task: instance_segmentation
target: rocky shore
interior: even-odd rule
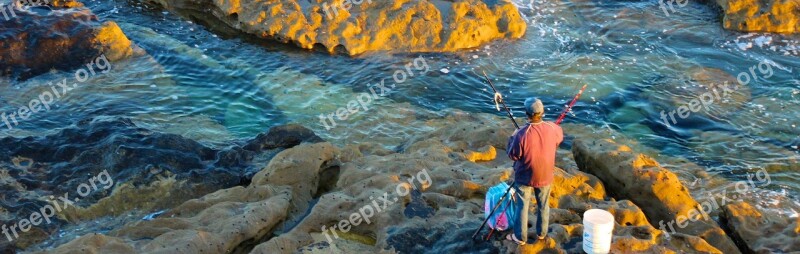
[[[571,152],[562,149],[551,201],[550,240],[518,248],[506,242],[471,241],[470,236],[483,219],[483,196],[488,188],[511,177],[511,163],[502,150],[510,133],[494,115],[455,113],[443,119],[433,120],[456,131],[437,130],[417,136],[395,152],[370,143],[338,147],[319,139],[310,131],[299,126],[276,127],[245,144],[221,151],[204,148],[175,136],[153,133],[139,139],[150,144],[151,149],[121,153],[106,153],[107,149],[94,149],[101,154],[67,153],[50,161],[33,163],[25,171],[15,170],[6,173],[17,179],[28,179],[21,172],[60,172],[54,165],[117,154],[103,161],[117,161],[106,168],[151,167],[145,174],[118,179],[114,189],[98,200],[78,204],[60,216],[55,228],[72,223],[86,223],[101,216],[124,217],[127,210],[154,214],[144,219],[135,219],[111,228],[104,234],[89,233],[45,252],[52,253],[94,252],[101,253],[290,253],[416,252],[420,251],[461,252],[573,253],[580,251],[582,240],[582,213],[591,208],[607,209],[616,219],[612,253],[743,253],[780,252],[795,251],[800,243],[800,221],[762,215],[757,207],[746,203],[727,204],[718,218],[684,218],[687,211],[701,207],[676,175],[661,167],[655,160],[624,145],[608,140],[574,138]],[[82,140],[104,140],[108,132],[127,133],[132,126],[124,121],[94,122],[64,132],[64,136],[88,136]],[[377,206],[369,221],[351,225],[344,230],[325,230],[351,218],[366,206],[380,200],[390,200]],[[145,154],[169,156],[184,154],[181,165],[149,165],[135,158],[150,158]],[[23,234],[15,248],[29,247],[52,236],[45,232]],[[4,161],[37,155],[31,153],[45,148],[27,147],[3,151]],[[75,186],[53,182],[54,192],[67,191]],[[566,125],[567,132],[580,133],[580,126]],[[107,125],[126,125],[116,131],[103,128]],[[677,221],[673,226],[659,226],[659,221]],[[70,139],[78,147],[93,144]],[[408,189],[407,195],[396,195],[397,189]],[[166,157],[147,161],[169,161]],[[257,174],[246,174],[252,166]],[[148,130],[130,129],[140,134]],[[160,183],[143,184],[148,179]],[[6,138],[4,142],[23,142]]]

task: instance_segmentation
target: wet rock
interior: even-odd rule
[[[145,185],[136,185],[129,182],[120,184],[115,187],[111,195],[103,198],[94,203],[78,206],[73,206],[65,207],[57,217],[68,222],[75,222],[88,221],[109,215],[118,215],[123,214],[129,211],[138,210],[148,211],[152,209],[158,209],[172,206],[176,201],[180,201],[196,196],[195,191],[206,193],[213,191],[210,187],[195,183],[190,182],[183,179],[180,180],[176,179],[177,175],[172,175],[168,177],[159,177],[149,184]]]
[[[48,5],[53,7],[56,8],[71,8],[84,7],[83,3],[79,2],[76,0],[50,0],[48,4]]]
[[[723,21],[723,26],[728,29],[736,30],[746,32],[763,32],[786,33],[795,33],[800,32],[800,5],[797,1],[785,0],[755,1],[757,0],[717,0],[716,3],[722,8],[724,16]]]
[[[473,241],[471,238],[475,229],[480,226],[479,221],[471,221],[470,223],[462,224],[457,224],[452,222],[440,223],[436,223],[431,226],[417,227],[396,227],[389,230],[389,238],[386,240],[389,247],[400,253],[423,253],[427,252],[448,253],[497,253],[499,250],[487,241]]]
[[[89,235],[83,236],[57,248],[48,253],[107,253],[130,254],[136,253],[134,249],[129,245],[125,243],[122,239],[107,236],[99,234],[91,234]]]
[[[102,211],[90,209],[84,214],[78,214],[75,206],[88,206],[111,196],[113,189],[124,190],[126,185],[146,186],[163,176],[173,174],[183,181],[193,176],[192,170],[210,170],[203,162],[214,158],[213,150],[204,147],[195,142],[173,135],[153,133],[135,126],[127,119],[110,120],[86,120],[50,136],[20,138],[6,137],[0,140],[0,165],[9,169],[9,175],[24,187],[22,191],[10,192],[2,203],[13,216],[12,224],[47,205],[48,196],[66,196],[70,201],[75,200],[75,205],[65,206],[53,223],[44,224],[38,227],[52,234],[62,223],[76,219],[90,219],[105,215],[118,214],[135,207],[146,209],[169,204],[161,199],[152,200],[153,195],[137,196],[125,191],[114,193],[119,195],[118,203],[109,205]],[[174,191],[161,189],[155,197],[185,199],[202,193],[202,188],[207,193],[213,191],[208,185],[196,185],[192,188],[178,184]],[[77,194],[78,186],[89,184],[91,179],[103,172],[108,172],[110,178],[96,188],[87,190],[84,197]],[[236,172],[217,172],[212,183],[232,185],[239,181]],[[23,233],[15,244],[27,241],[37,242],[42,240],[42,235]],[[165,169],[165,174],[153,175],[143,169],[150,165]],[[29,158],[32,162],[20,168],[13,163],[18,158]],[[194,183],[201,182],[199,176],[195,176]],[[201,192],[195,195],[192,191]]]
[[[49,171],[38,174],[34,170],[16,171],[28,178],[32,178],[44,183],[53,182],[57,183],[70,181],[67,185],[56,184],[51,187],[64,192],[74,191],[79,183],[75,176],[85,177],[89,174],[96,174],[108,169],[118,183],[136,179],[135,184],[148,184],[157,176],[152,176],[147,172],[140,172],[149,165],[158,167],[176,174],[180,172],[189,172],[194,169],[206,168],[205,163],[215,160],[215,151],[191,140],[172,134],[153,133],[146,129],[140,128],[127,119],[104,120],[100,119],[90,119],[78,123],[75,127],[65,129],[51,136],[21,138],[7,137],[0,140],[3,148],[0,152],[0,160],[7,161],[20,156],[32,159],[34,168],[48,166]]]
[[[271,158],[276,155],[282,150],[288,148],[305,143],[319,143],[325,141],[310,130],[300,125],[292,124],[291,125],[277,126],[272,128],[266,133],[259,134],[257,137],[249,141],[241,147],[235,147],[226,149],[218,154],[219,161],[217,165],[221,167],[228,167],[245,164],[255,165],[248,168],[245,173],[245,184],[253,179],[258,172],[260,172],[263,166],[254,166],[268,164]]]
[[[260,134],[252,140],[246,144],[243,148],[247,150],[258,152],[278,148],[288,148],[296,146],[302,143],[314,143],[325,142],[322,138],[318,137],[314,132],[300,125],[293,124],[289,125],[285,125],[272,128],[265,134]]]
[[[642,208],[651,224],[660,226],[662,230],[667,229],[682,233],[701,237],[725,253],[740,253],[734,243],[714,221],[698,212],[701,206],[689,193],[675,174],[663,168],[654,160],[648,156],[634,152],[628,147],[609,140],[599,140],[589,141],[575,140],[573,144],[573,151],[577,163],[581,170],[594,174],[601,179],[612,196],[631,200]],[[678,225],[673,227],[670,223]]]
[[[764,211],[745,202],[737,202],[723,206],[723,211],[720,217],[722,224],[730,234],[739,247],[747,253],[785,253],[800,250],[800,218],[796,217],[792,219],[774,212]]]
[[[114,237],[91,235],[84,236],[48,252],[49,253],[72,253],[75,245],[87,247],[99,246],[105,248],[107,244],[98,245],[96,238],[111,242],[123,253],[145,253],[219,253],[232,252],[242,243],[249,240],[258,240],[271,233],[273,228],[286,217],[289,205],[290,189],[283,187],[259,186],[239,187],[221,190],[198,199],[188,201],[153,220],[133,223],[111,233]]]
[[[10,225],[48,204],[48,197],[68,195],[69,200],[76,200],[74,205],[64,206],[51,223],[38,226],[39,231],[20,234],[20,239],[11,243],[18,248],[24,248],[30,243],[37,243],[46,238],[63,224],[90,220],[105,216],[116,216],[133,211],[148,212],[172,207],[177,203],[225,188],[250,182],[246,173],[252,168],[262,168],[261,160],[269,161],[272,156],[300,139],[291,138],[304,137],[308,140],[320,140],[308,130],[298,126],[277,126],[273,136],[266,134],[245,144],[277,144],[261,146],[262,151],[250,151],[237,146],[219,151],[178,135],[155,132],[137,126],[128,119],[89,119],[49,136],[19,138],[7,137],[0,139],[0,175],[6,176],[0,189],[4,196],[2,204],[5,215],[0,217],[3,223]],[[105,172],[107,173],[104,181],[91,180]],[[98,186],[85,191],[79,187],[91,184]],[[231,156],[240,160],[230,160]]]
[[[508,38],[520,38],[525,32],[527,26],[514,4],[508,1],[459,0],[455,1],[433,0],[388,1],[360,1],[359,5],[348,1],[300,1],[294,0],[264,1],[150,0],[157,4],[211,24],[222,22],[233,29],[262,38],[271,39],[294,44],[305,49],[321,47],[330,52],[338,52],[354,55],[372,51],[429,52],[451,51],[477,47],[492,40]]]
[[[131,43],[117,25],[112,21],[101,23],[98,19],[89,9],[83,8],[75,1],[54,1],[50,5],[40,6],[25,6],[17,5],[14,9],[15,17],[0,23],[0,75],[9,76],[20,79],[26,79],[47,72],[52,69],[67,70],[78,68],[102,55],[111,61],[116,61],[133,55],[135,50],[140,51],[137,47]]]

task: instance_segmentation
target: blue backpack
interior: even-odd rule
[[[494,230],[500,231],[504,231],[508,229],[512,229],[519,218],[515,207],[522,204],[517,204],[512,200],[512,196],[516,195],[515,200],[519,201],[521,197],[517,193],[515,188],[511,188],[509,193],[492,216],[487,222],[488,226]],[[494,207],[503,197],[509,187],[508,183],[502,182],[500,184],[490,187],[486,195],[485,202],[485,215],[484,219],[488,218],[491,211]]]

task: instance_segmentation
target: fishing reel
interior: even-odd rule
[[[503,104],[504,102],[502,96],[503,95],[498,92],[497,91],[494,95],[494,100],[497,112],[498,111],[500,111],[500,104]]]

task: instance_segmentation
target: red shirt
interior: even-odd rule
[[[515,173],[515,179],[516,183],[537,188],[552,184],[554,176],[555,158],[557,148],[563,140],[563,131],[561,127],[551,122],[541,122],[536,124],[528,124],[515,132],[513,136],[509,139],[507,150],[509,158],[515,161],[513,166]]]

